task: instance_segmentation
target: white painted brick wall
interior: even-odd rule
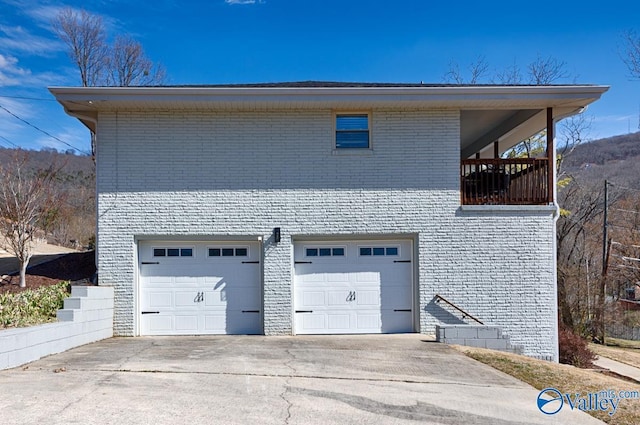
[[[265,242],[264,281],[265,334],[290,334],[292,330],[292,236],[346,234],[413,234],[417,237],[419,282],[420,331],[432,334],[438,322],[452,319],[432,305],[433,296],[438,292],[489,323],[501,326],[515,344],[524,345],[526,355],[553,356],[556,342],[553,269],[553,220],[549,210],[488,213],[459,210],[459,112],[447,110],[411,111],[372,111],[372,155],[333,155],[333,116],[330,110],[312,111],[234,112],[125,112],[100,114],[98,126],[99,254],[100,284],[115,286],[115,334],[134,335],[135,271],[135,239],[160,235],[206,236],[245,235],[269,237],[273,227],[282,227],[282,242],[276,246]]]

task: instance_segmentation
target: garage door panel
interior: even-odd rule
[[[350,274],[346,273],[343,273],[336,272],[332,273],[324,273],[323,280],[321,280],[332,284],[342,283],[347,284],[350,282]]]
[[[301,306],[302,308],[315,307],[321,307],[326,305],[326,296],[325,292],[317,291],[304,291],[302,295],[302,299]]]
[[[297,278],[299,278],[299,286],[312,285],[326,281],[325,280],[325,273],[320,273],[310,272],[306,273],[302,272],[298,273],[297,270],[302,268],[301,266],[297,266],[296,269],[297,274]]]
[[[258,334],[262,332],[261,295],[260,267],[258,261],[260,257],[260,245],[255,243],[175,242],[141,241],[139,245],[140,273],[140,312],[159,312],[159,314],[140,314],[140,333],[144,335],[178,335],[244,333]],[[258,311],[249,317],[241,311]],[[169,247],[174,248],[171,252],[175,257],[169,258]],[[160,257],[154,257],[154,252],[159,252]],[[218,247],[217,252],[208,249]],[[229,256],[212,257],[217,254]]]
[[[358,330],[361,331],[371,332],[376,331],[381,328],[380,323],[380,315],[379,311],[374,313],[361,313],[357,314],[357,319],[356,321]]]
[[[349,297],[350,291],[346,290],[341,290],[337,291],[328,291],[328,301],[327,305],[332,307],[335,306],[344,306],[350,304],[347,300]]]
[[[198,292],[194,291],[184,291],[178,290],[174,292],[175,302],[175,309],[185,310],[186,309],[198,309]]]
[[[143,310],[145,307],[154,308],[172,308],[173,304],[172,300],[173,298],[171,292],[154,292],[147,296],[143,303]]]
[[[230,334],[259,334],[260,315],[259,313],[236,311],[227,311],[226,315],[223,317],[225,325],[225,333]]]
[[[301,313],[299,319],[302,323],[303,329],[314,330],[319,331],[327,328],[326,314],[319,314]]]
[[[412,315],[412,311],[402,311],[402,312],[391,310],[382,310],[382,320],[381,324],[383,333],[403,333],[412,332],[413,328],[406,324],[410,322]]]
[[[154,276],[142,273],[141,273],[145,278],[147,285],[155,287],[169,287],[173,286],[173,278],[165,276]]]
[[[353,273],[354,277],[355,283],[359,285],[376,284],[380,284],[381,280],[380,272],[369,272],[359,271]]]
[[[357,290],[357,296],[355,301],[358,306],[380,306],[381,302],[380,290]]]
[[[413,328],[413,289],[412,242],[408,240],[392,241],[345,241],[298,242],[294,244],[295,265],[294,286],[294,296],[295,310],[313,312],[295,314],[295,331],[299,334],[412,332]],[[305,256],[308,252],[321,254],[320,248],[330,248],[343,247],[338,257],[321,257]],[[394,310],[411,310],[399,316]]]
[[[175,329],[180,332],[186,332],[184,331],[194,332],[198,332],[198,315],[175,315]]]
[[[328,329],[333,331],[342,330],[347,330],[351,328],[351,314],[327,314]]]
[[[260,304],[260,294],[255,289],[255,284],[254,286],[238,287],[226,287],[219,290],[212,291],[210,290],[204,290],[204,301],[205,305],[227,305],[228,303],[239,304]]]
[[[150,330],[159,334],[165,334],[173,329],[173,321],[171,316],[147,315],[143,315],[143,320],[146,320],[148,324]]]

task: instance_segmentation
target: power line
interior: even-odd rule
[[[640,229],[635,228],[631,227],[623,226],[611,223],[607,223],[608,226],[612,226],[618,228],[630,230],[636,232],[640,232]]]
[[[640,214],[640,211],[629,210],[625,209],[615,208],[610,208],[610,210],[625,212],[637,214]]]
[[[0,109],[2,109],[17,119],[29,126],[61,143],[87,155],[89,155],[89,153],[74,146],[47,132],[47,131],[43,130],[38,127],[15,114],[8,109],[1,105],[0,104]]]
[[[613,183],[609,182],[607,183],[611,186],[614,186],[621,189],[634,191],[639,192],[640,192],[640,189],[636,188],[633,188],[620,185]]]
[[[11,141],[5,137],[4,136],[0,136],[0,139],[4,139],[3,140],[16,148],[20,149],[20,146],[19,146]]]

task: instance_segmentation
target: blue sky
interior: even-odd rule
[[[377,82],[442,83],[451,61],[457,62],[462,69],[482,55],[490,65],[492,74],[515,63],[522,69],[538,57],[552,57],[564,62],[571,78],[559,82],[611,85],[610,91],[588,109],[587,114],[594,117],[590,137],[596,138],[638,131],[640,111],[640,81],[633,81],[619,56],[622,32],[633,28],[640,33],[640,3],[624,1],[590,2],[553,1],[524,2],[502,1],[481,2],[475,1],[439,2],[424,0],[365,1],[361,0],[223,0],[133,2],[121,0],[50,1],[0,0],[0,146],[17,145],[28,149],[76,147],[84,151],[89,151],[89,132],[74,119],[67,116],[46,90],[47,86],[79,86],[79,76],[66,55],[65,47],[51,31],[50,21],[60,9],[68,6],[102,16],[110,37],[126,32],[141,42],[149,58],[163,64],[167,71],[168,84],[205,84],[312,80]],[[31,126],[9,114],[7,110],[28,122]]]

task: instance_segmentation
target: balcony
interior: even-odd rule
[[[461,199],[462,205],[546,205],[553,201],[553,176],[549,169],[549,158],[522,158],[498,159],[465,159],[461,161]]]

